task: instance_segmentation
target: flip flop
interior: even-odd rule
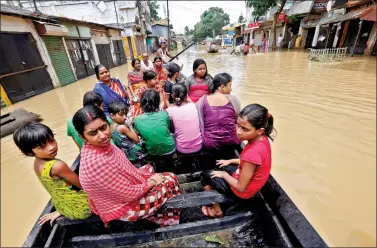
[[[202,209],[202,213],[206,216],[212,218],[222,218],[223,216],[223,214],[215,214],[214,216],[210,215],[209,211],[209,207],[207,206],[203,206]]]

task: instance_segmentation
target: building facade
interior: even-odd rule
[[[111,68],[125,63],[125,56],[120,29],[101,24],[71,19],[65,17],[53,16],[34,12],[15,6],[1,4],[1,30],[0,34],[1,44],[1,57],[0,86],[2,107],[55,88],[67,85],[77,80],[94,74],[94,67],[101,62]]]

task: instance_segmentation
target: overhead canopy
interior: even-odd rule
[[[344,14],[345,15],[338,15],[326,18],[322,18],[317,20],[303,25],[304,28],[309,28],[314,27],[318,25],[323,25],[331,23],[336,23],[345,21],[359,18],[361,14],[366,10],[364,9],[365,10],[360,10]]]
[[[360,14],[360,19],[368,21],[372,21],[376,22],[376,4],[373,5],[369,7]]]

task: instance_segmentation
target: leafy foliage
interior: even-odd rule
[[[214,7],[212,7],[207,10],[203,12],[203,13],[200,17],[201,20],[197,23],[195,24],[194,29],[194,40],[198,41],[207,37],[212,37],[213,33],[213,31],[215,35],[219,35],[222,31],[222,27],[227,25],[230,21],[229,16],[222,8]]]
[[[253,11],[253,16],[257,19],[260,17],[265,15],[267,11],[274,7],[278,7],[278,9],[273,18],[272,33],[273,33],[272,38],[272,48],[275,49],[276,47],[276,25],[278,16],[280,15],[287,0],[245,0],[246,5],[247,7],[254,8]]]
[[[238,19],[238,23],[242,23],[246,21],[246,20],[242,14],[242,11],[241,14]]]
[[[157,1],[158,0],[148,0],[148,5],[150,9],[150,13],[151,17],[152,18],[156,20],[160,20],[161,19],[158,15],[158,10],[160,6]]]
[[[185,25],[184,31],[185,35],[188,35],[186,36],[191,35],[194,33],[194,30],[188,28],[190,27],[186,26]]]
[[[253,6],[253,16],[255,16],[257,18],[265,15],[268,10],[273,7],[277,6],[280,1],[281,3],[281,0],[246,0],[246,6],[252,8]]]

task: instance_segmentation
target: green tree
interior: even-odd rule
[[[238,23],[242,23],[246,21],[242,14],[242,11],[241,14],[238,19]]]
[[[221,34],[222,31],[222,27],[230,23],[229,15],[221,8],[216,7],[212,7],[207,10],[203,12],[204,13],[200,16],[200,20],[199,22],[195,24],[193,34],[194,40],[199,41],[199,40],[207,38],[208,36],[212,37],[214,31],[215,35]]]
[[[185,26],[184,31],[185,35],[189,35],[189,33],[190,31],[188,26]]]
[[[272,49],[275,50],[276,48],[276,26],[277,20],[284,7],[286,0],[245,0],[246,6],[251,8],[252,6],[253,10],[253,15],[257,18],[262,16],[266,14],[267,11],[276,6],[277,10],[273,17],[272,32]]]
[[[158,10],[160,7],[160,6],[157,1],[158,0],[148,0],[148,5],[150,9],[150,13],[151,17],[152,18],[156,20],[160,20],[161,19],[158,15]]]

